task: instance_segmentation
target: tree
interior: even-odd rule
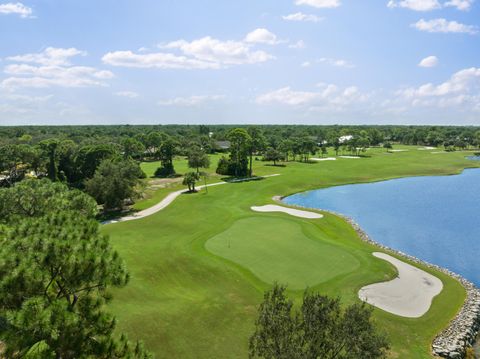
[[[289,139],[286,139],[280,142],[278,150],[283,153],[284,157],[287,163],[289,160],[289,156],[293,151],[293,145],[294,147],[293,141]]]
[[[183,181],[183,185],[187,185],[189,190],[189,192],[195,192],[195,188],[196,180],[197,182],[200,178],[200,176],[198,172],[189,172],[185,174]]]
[[[107,159],[112,159],[119,156],[119,155],[115,147],[110,144],[97,144],[93,145],[87,145],[80,148],[76,156],[75,162],[78,173],[78,177],[75,182],[80,182],[86,179],[92,178],[101,162]]]
[[[321,151],[322,157],[325,157],[328,153],[328,151],[326,146],[325,144],[321,146]]]
[[[144,145],[136,139],[129,137],[123,139],[121,143],[123,148],[123,153],[124,159],[136,158],[140,157],[145,149]]]
[[[387,149],[387,152],[391,152],[390,151],[393,147],[391,143],[389,142],[385,142],[383,146],[383,148]]]
[[[275,166],[276,166],[276,162],[282,160],[282,153],[275,149],[270,147],[267,150],[265,153],[264,158],[266,161],[273,161],[274,165]]]
[[[264,150],[266,142],[266,140],[261,131],[258,127],[249,127],[247,132],[250,137],[250,141],[248,142],[249,162],[249,176],[251,177],[253,174],[253,155],[256,153]]]
[[[176,149],[177,143],[173,139],[169,137],[169,138],[165,139],[158,150],[157,156],[161,162],[161,168],[158,169],[156,173],[160,177],[167,177],[175,174],[175,171],[173,163],[173,159],[176,153]]]
[[[94,218],[97,213],[97,205],[94,199],[86,194],[78,190],[70,190],[63,184],[56,182],[52,182],[48,179],[45,178],[41,179],[26,179],[17,184],[13,187],[4,189],[0,189],[0,223],[12,223],[24,217],[38,217],[43,216],[53,210],[58,212],[69,211],[74,211],[79,215],[88,218]]]
[[[304,162],[308,162],[309,158],[309,155],[314,154],[315,154],[317,147],[315,141],[307,136],[305,136],[298,140],[298,146],[299,154],[301,154]]]
[[[264,300],[259,308],[259,314],[255,324],[256,330],[250,339],[249,346],[250,358],[281,359],[291,359],[301,358],[316,359],[351,358],[355,359],[372,358],[385,358],[389,345],[384,335],[378,333],[371,319],[372,310],[367,308],[365,304],[353,304],[342,310],[339,299],[334,299],[314,293],[305,292],[302,305],[299,311],[293,311],[293,302],[287,299],[285,292],[286,288],[275,284],[272,290],[265,293]]]
[[[129,275],[120,257],[110,247],[108,237],[99,233],[99,226],[97,222],[70,211],[57,211],[51,208],[51,213],[41,217],[25,217],[16,222],[13,226],[2,230],[0,238],[0,318],[6,320],[5,328],[0,334],[0,338],[5,344],[5,356],[9,358],[34,357],[52,358],[70,359],[79,358],[149,358],[141,344],[131,345],[123,335],[119,340],[114,337],[115,319],[103,310],[110,297],[107,291],[108,287],[123,287],[128,281]],[[35,348],[37,354],[31,354]]]
[[[202,168],[209,168],[210,164],[210,161],[208,155],[201,148],[197,146],[193,146],[189,151],[187,156],[188,160],[188,164],[189,168],[193,168],[196,169],[196,172],[199,173],[199,169]]]
[[[97,203],[103,205],[104,211],[123,208],[126,199],[133,199],[137,194],[135,188],[139,182],[139,180],[142,176],[142,172],[138,164],[131,160],[123,161],[104,160],[99,166],[93,177],[86,181],[86,191],[97,200]]]
[[[33,163],[33,159],[35,156],[35,152],[33,148],[27,145],[21,144],[23,145],[7,145],[0,147],[0,172],[5,172],[8,185],[11,185],[18,181],[22,180],[25,174],[27,167]]]
[[[57,149],[59,145],[59,141],[56,139],[48,139],[50,140],[45,140],[39,143],[40,148],[48,159],[47,174],[50,180],[54,181],[58,180],[57,165],[56,163],[57,159]]]
[[[230,149],[230,153],[231,169],[229,174],[233,175],[236,177],[246,176],[248,173],[248,159],[249,149],[251,138],[249,134],[245,130],[240,128],[232,129],[227,135],[227,139],[231,142]]]

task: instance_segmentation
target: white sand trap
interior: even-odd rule
[[[433,147],[427,146],[426,147],[420,148],[417,149],[419,150],[434,150],[437,148]]]
[[[329,157],[327,158],[311,158],[311,160],[316,161],[334,161],[337,159],[333,157]]]
[[[356,156],[338,156],[339,158],[348,159],[359,159],[362,157]]]
[[[389,151],[392,152],[406,152],[409,150],[401,149],[395,149],[397,150],[393,149]]]
[[[414,318],[418,318],[422,316],[429,310],[433,298],[441,292],[443,288],[443,283],[436,277],[424,271],[384,253],[375,252],[373,255],[378,258],[388,261],[396,267],[398,271],[398,277],[390,281],[369,285],[361,288],[358,294],[360,299],[383,310],[399,316]]]
[[[281,212],[297,217],[311,219],[318,219],[323,218],[323,215],[313,212],[295,209],[290,208],[277,205],[266,205],[262,206],[252,206],[251,209],[257,212]]]

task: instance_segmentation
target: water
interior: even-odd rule
[[[464,171],[461,175],[406,178],[366,184],[347,185],[297,194],[284,199],[284,203],[334,211],[344,214],[354,219],[375,241],[451,270],[460,274],[480,287],[480,169],[470,169]]]

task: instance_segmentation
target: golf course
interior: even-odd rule
[[[361,302],[357,294],[361,288],[375,283],[391,281],[398,275],[393,264],[372,255],[378,248],[361,240],[354,228],[342,218],[327,212],[307,210],[321,215],[306,218],[281,212],[253,211],[252,206],[279,205],[272,197],[347,184],[372,182],[411,176],[453,175],[461,173],[465,168],[480,167],[480,162],[465,159],[472,153],[467,151],[437,153],[442,149],[419,150],[417,146],[396,146],[396,152],[389,152],[382,148],[371,148],[360,158],[338,158],[329,161],[283,162],[281,166],[274,166],[269,162],[253,161],[253,175],[267,177],[204,188],[195,193],[182,194],[162,210],[140,219],[104,225],[101,231],[110,236],[111,243],[125,261],[131,276],[127,287],[112,290],[114,299],[108,307],[116,316],[119,330],[128,334],[130,338],[143,340],[157,358],[244,358],[248,356],[248,340],[253,331],[258,307],[266,290],[276,283],[288,286],[288,294],[298,305],[306,288],[329,296],[340,297],[343,305]],[[415,266],[439,279],[443,285],[441,292],[434,297],[429,310],[419,318],[405,318],[374,308],[374,318],[379,329],[387,334],[391,345],[389,356],[393,358],[430,358],[432,340],[455,316],[464,302],[466,292],[460,283],[442,272],[418,265],[392,254],[399,259]],[[152,176],[159,162],[145,162],[140,165],[147,176],[145,180],[145,197],[134,205],[135,210],[144,210],[162,201],[168,194],[185,188],[179,180],[156,183]],[[214,173],[220,154],[210,155],[209,176],[198,183],[220,183],[223,177]],[[173,160],[177,173],[187,172],[187,160],[179,156]],[[328,158],[336,157],[330,148]]]

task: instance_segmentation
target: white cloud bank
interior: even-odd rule
[[[114,77],[112,72],[98,69],[86,66],[72,66],[70,62],[70,58],[81,55],[86,56],[85,52],[72,48],[57,48],[49,47],[42,52],[9,57],[6,59],[17,63],[8,65],[4,67],[4,73],[10,76],[0,82],[0,87],[10,90],[14,90],[21,87],[40,88],[46,88],[54,86],[63,87],[71,87],[108,86],[105,81]]]
[[[475,0],[453,0],[442,3],[437,0],[403,0],[399,1],[395,0],[391,0],[386,4],[390,8],[404,8],[416,11],[430,11],[440,9],[444,7],[454,7],[459,10],[466,11],[470,9],[474,1]]]
[[[340,6],[341,4],[340,0],[296,0],[295,3],[297,5],[306,5],[311,6],[317,8],[335,8]]]
[[[255,64],[265,62],[275,58],[274,56],[262,50],[253,49],[256,44],[268,44],[272,45],[278,43],[276,35],[265,29],[257,29],[246,35],[245,39],[241,41],[228,40],[224,41],[213,38],[209,36],[192,41],[180,40],[161,45],[160,48],[164,50],[171,50],[171,52],[166,51],[151,53],[135,53],[131,51],[116,51],[105,54],[102,59],[105,64],[116,66],[139,68],[180,69],[219,69],[237,65]]]
[[[0,14],[6,14],[4,15],[14,14],[18,15],[22,18],[31,18],[33,13],[33,9],[19,2],[16,3],[10,3],[0,4]]]
[[[438,58],[435,56],[429,56],[423,59],[422,59],[418,65],[420,67],[429,68],[437,66],[439,62]]]
[[[172,99],[162,100],[158,102],[158,105],[163,106],[171,106],[186,107],[190,107],[202,105],[209,102],[218,101],[223,99],[226,97],[223,95],[196,95],[188,97],[177,97]]]
[[[288,86],[269,92],[257,96],[255,102],[261,105],[266,105],[279,104],[289,106],[295,106],[306,107],[312,109],[329,109],[337,111],[342,110],[344,106],[348,106],[357,103],[365,102],[369,96],[361,93],[357,87],[353,86],[342,89],[333,84],[318,84],[319,90],[315,91],[304,91],[294,90]]]
[[[420,19],[417,23],[410,25],[420,31],[423,31],[433,33],[459,33],[470,34],[472,35],[478,33],[478,29],[476,26],[459,23],[455,21],[449,21],[443,18],[436,19],[428,20]]]
[[[455,73],[446,81],[436,85],[431,83],[427,83],[417,87],[410,87],[398,91],[396,95],[408,101],[413,106],[451,107],[457,106],[461,106],[465,109],[480,110],[480,68],[473,67],[461,70]]]
[[[296,12],[298,13],[294,13],[284,16],[282,16],[283,19],[287,21],[308,22],[312,22],[316,23],[321,21],[325,18],[312,14],[305,14],[301,12]]]
[[[277,36],[271,32],[264,28],[259,28],[247,34],[247,35],[244,40],[245,42],[255,44],[266,44],[273,45],[278,43]]]

